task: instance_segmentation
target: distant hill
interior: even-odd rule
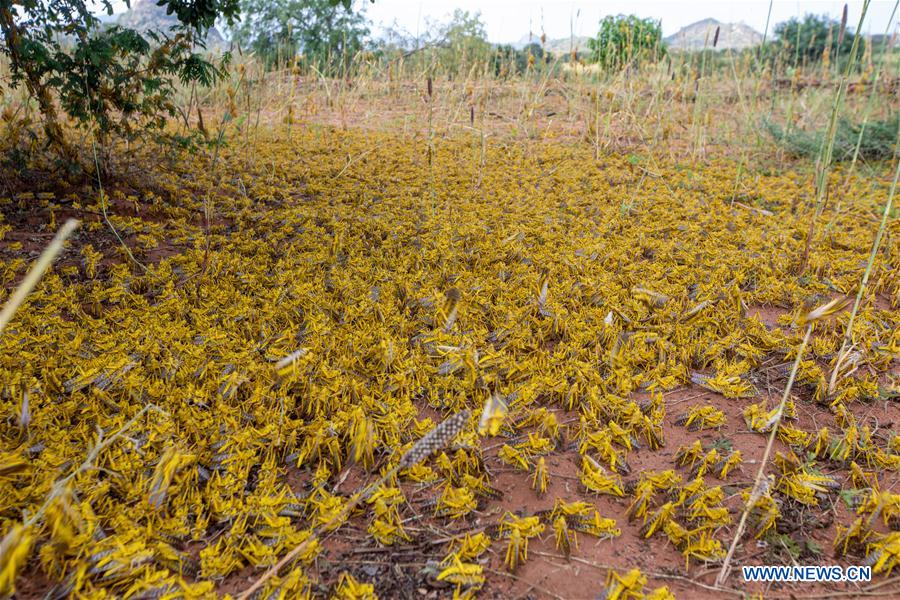
[[[664,39],[670,48],[678,50],[702,50],[706,43],[711,49],[716,28],[720,26],[720,34],[716,49],[742,49],[759,45],[762,41],[763,35],[743,23],[724,23],[710,17],[687,26]],[[573,44],[579,53],[589,53],[588,42],[590,38],[586,36],[576,36],[547,40],[544,45],[545,50],[556,55],[567,54],[571,51]],[[511,45],[517,49],[521,49],[531,43],[540,44],[540,35],[533,34],[524,36]]]
[[[762,34],[742,23],[723,23],[711,18],[707,18],[687,26],[665,39],[670,48],[681,50],[702,50],[705,46],[712,48],[716,27],[720,27],[720,33],[716,49],[730,49],[739,50],[759,45],[763,38]]]
[[[166,14],[165,8],[158,6],[155,0],[137,0],[132,3],[131,9],[119,16],[117,22],[121,26],[130,28],[142,33],[149,31],[160,31],[166,33],[179,24],[177,18],[174,14],[170,15]],[[226,50],[229,44],[214,26],[206,36],[207,49],[213,52],[218,52]]]

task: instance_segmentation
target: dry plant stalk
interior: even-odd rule
[[[789,397],[798,368],[812,330],[812,324],[809,324],[793,365],[783,396],[779,405],[777,416],[771,430],[749,498],[743,512],[733,539],[715,583],[717,587],[723,586],[728,574],[730,563],[739,541],[744,531],[749,514],[756,501],[762,493],[763,481],[765,477],[765,470],[782,417],[784,408]]]
[[[889,19],[889,24],[884,33],[885,38],[879,60],[871,82],[870,92],[865,104],[857,138],[850,164],[844,177],[843,189],[848,189],[858,161],[863,139],[867,129],[869,120],[873,110],[883,69],[888,55],[891,51],[891,29],[900,4],[900,0],[896,0]],[[841,213],[841,208],[843,200],[843,195],[838,201],[832,217],[825,228],[825,237],[830,232]]]
[[[449,417],[416,442],[400,459],[397,465],[372,484],[354,494],[345,506],[327,522],[320,526],[314,528],[312,534],[295,547],[260,577],[248,588],[238,596],[238,600],[249,600],[271,577],[276,576],[281,569],[292,561],[318,539],[316,531],[320,529],[327,531],[333,526],[344,521],[353,510],[374,491],[397,474],[401,469],[410,467],[424,460],[433,453],[447,446],[465,427],[469,420],[470,411],[466,409]]]
[[[865,269],[846,328],[841,348],[837,356],[836,361],[829,380],[828,391],[829,395],[834,393],[842,364],[849,354],[852,347],[853,325],[869,280],[873,267],[875,258],[879,249],[893,205],[893,200],[900,175],[900,159],[895,168],[895,173],[884,209],[881,221],[874,240]]]
[[[13,582],[16,575],[16,563],[21,562],[20,566],[27,561],[34,541],[28,531],[41,520],[53,501],[65,494],[69,483],[81,474],[93,468],[101,452],[123,436],[138,420],[151,410],[166,414],[161,408],[149,403],[113,434],[105,438],[102,430],[98,427],[97,441],[88,451],[85,460],[66,476],[55,481],[41,506],[33,513],[24,518],[21,524],[14,523],[0,543],[0,563],[11,569],[0,575],[0,595],[4,595],[14,589]],[[12,578],[5,581],[4,576]]]
[[[37,284],[58,254],[62,251],[65,241],[81,223],[75,219],[69,219],[63,225],[33,265],[23,280],[10,296],[0,313],[0,336],[17,310]]]
[[[806,330],[793,365],[781,400],[779,404],[776,417],[771,429],[770,433],[750,495],[746,504],[733,539],[715,583],[716,587],[721,587],[727,577],[731,560],[745,528],[750,511],[762,493],[766,467],[783,417],[784,410],[805,350],[814,326],[817,321],[837,313],[849,304],[845,299],[838,298],[803,315],[799,324],[806,326]]]
[[[810,221],[804,250],[800,264],[799,272],[803,273],[806,269],[818,220],[824,210],[827,199],[828,177],[830,173],[837,130],[838,117],[859,45],[860,35],[855,35],[847,63],[835,93],[828,128],[822,144],[816,166],[815,190],[816,194],[816,206],[813,216]],[[861,33],[863,23],[871,0],[864,0],[860,17],[856,30]]]
[[[23,525],[27,528],[33,525],[41,518],[51,502],[63,492],[69,482],[82,473],[92,468],[101,452],[123,436],[129,429],[151,410],[163,414],[167,413],[154,404],[149,404],[144,407],[112,435],[104,438],[102,430],[98,429],[97,442],[90,448],[84,461],[73,471],[68,475],[56,481],[53,486],[45,501],[38,510],[24,521]]]

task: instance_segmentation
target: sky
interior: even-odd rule
[[[611,1],[535,0],[462,0],[446,1],[424,0],[377,0],[365,9],[373,23],[389,24],[395,22],[414,35],[427,19],[444,19],[457,7],[471,12],[480,11],[487,30],[489,40],[496,43],[515,42],[532,31],[538,38],[543,30],[549,39],[566,38],[571,34],[588,36],[596,33],[600,19],[605,15],[628,14],[661,19],[664,35],[670,35],[687,25],[708,17],[724,22],[744,22],[760,32],[765,31],[769,0],[718,1],[654,0]],[[808,12],[831,14],[839,20],[844,1],[773,1],[771,25]],[[884,33],[894,5],[894,0],[876,0],[871,3],[863,29],[866,33]],[[849,22],[855,28],[863,4],[862,0],[849,3]]]
[[[357,0],[356,5],[365,5],[366,14],[373,23],[375,33],[394,23],[413,35],[423,30],[427,19],[442,21],[457,8],[473,12],[480,11],[487,30],[489,41],[496,43],[516,42],[531,32],[537,39],[544,31],[549,39],[566,38],[572,33],[577,36],[590,36],[596,33],[600,19],[605,15],[628,14],[661,19],[664,35],[670,35],[687,25],[708,17],[724,22],[743,22],[762,33],[765,29],[770,0],[745,0],[728,2],[723,0],[633,0],[629,1],[519,0],[377,0],[373,3]],[[770,31],[774,24],[807,13],[828,14],[839,20],[844,3],[824,0],[774,0],[772,4]],[[862,31],[872,34],[885,32],[895,0],[872,0]],[[856,28],[863,1],[849,1],[849,25]],[[117,12],[124,10],[124,2],[118,2]],[[898,26],[895,15],[892,31]]]

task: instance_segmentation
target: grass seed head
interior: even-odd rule
[[[469,410],[465,409],[449,417],[414,444],[401,458],[399,463],[401,468],[408,468],[423,461],[432,454],[445,448],[466,428],[471,414]]]

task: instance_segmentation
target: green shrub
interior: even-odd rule
[[[600,29],[597,37],[589,40],[588,44],[591,51],[590,60],[599,63],[606,69],[618,70],[633,63],[648,60],[657,60],[666,53],[662,37],[661,22],[648,18],[642,19],[632,15],[606,16],[600,23]]]
[[[369,32],[361,4],[359,10],[353,10],[351,1],[325,0],[240,0],[242,20],[233,30],[234,41],[252,50],[270,67],[290,61],[301,53],[322,71],[332,73],[341,65],[345,65],[363,48],[364,40]]]
[[[841,35],[841,23],[824,15],[807,14],[803,19],[792,18],[775,26],[777,41],[776,49],[780,52],[787,64],[795,67],[818,62],[826,57],[844,59],[850,54],[855,35],[846,29]]]
[[[865,160],[884,160],[892,158],[896,151],[896,142],[900,125],[900,115],[896,115],[883,121],[870,121],[866,124],[860,144],[859,157]],[[787,130],[772,121],[763,121],[764,127],[776,142],[782,145],[786,153],[795,157],[818,158],[826,131],[822,130],[812,132],[794,129]],[[843,161],[852,159],[862,126],[845,118],[838,121],[834,146],[833,161]]]

